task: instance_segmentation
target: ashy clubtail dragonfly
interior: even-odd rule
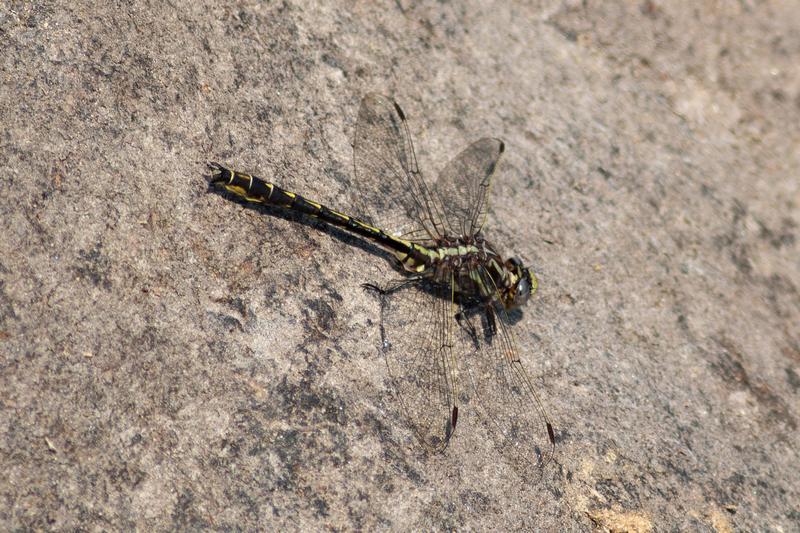
[[[246,173],[235,171],[216,163],[209,163],[211,182],[245,200],[293,210],[369,240],[393,253],[406,277],[387,286],[364,285],[380,294],[382,347],[392,379],[409,423],[425,446],[438,451],[446,447],[456,427],[462,402],[481,410],[503,447],[509,447],[541,466],[554,450],[555,439],[552,425],[533,384],[522,365],[508,313],[524,305],[538,288],[537,277],[517,258],[505,259],[481,234],[487,215],[491,181],[505,144],[496,138],[483,138],[468,146],[443,169],[435,182],[427,182],[420,172],[404,112],[392,99],[371,93],[364,98],[359,109],[354,147],[357,216],[347,215]]]

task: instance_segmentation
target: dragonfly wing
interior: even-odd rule
[[[429,240],[439,237],[441,229],[441,208],[427,186],[419,169],[406,119],[402,110],[394,100],[378,94],[367,94],[362,101],[357,120],[354,144],[354,162],[357,184],[351,192],[355,206],[368,221],[385,231],[410,240]]]
[[[495,138],[483,138],[470,145],[460,153],[441,171],[433,188],[442,202],[446,227],[451,235],[473,235],[479,232],[484,225],[488,211],[488,197],[493,176],[498,162],[504,150],[504,142]]]
[[[452,292],[448,284],[436,284],[424,279],[414,279],[382,294],[381,325],[382,347],[393,388],[397,392],[404,415],[419,439],[428,450],[443,451],[455,429],[458,414],[457,399],[458,386],[452,347],[454,305],[452,299]]]
[[[477,399],[477,404],[502,456],[512,459],[515,469],[531,477],[540,477],[543,468],[552,457],[555,445],[554,429],[538,392],[522,363],[506,310],[490,303],[473,312],[476,333],[473,340],[477,348],[464,362],[463,372],[469,393]],[[490,278],[484,271],[484,278]]]

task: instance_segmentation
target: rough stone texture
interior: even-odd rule
[[[73,2],[7,2],[0,5],[0,348],[0,529],[419,529],[800,530],[800,243],[800,12],[792,2],[630,2],[422,3],[398,2],[324,5],[282,2],[130,3],[115,7]],[[521,478],[468,415],[444,455],[427,455],[415,443],[393,396],[377,346],[377,302],[359,287],[386,271],[386,262],[312,224],[240,206],[206,190],[204,162],[213,159],[262,175],[337,207],[351,185],[351,144],[358,101],[369,90],[392,94],[403,104],[429,176],[471,139],[495,134],[509,146],[497,177],[489,234],[535,266],[542,288],[523,318],[537,335],[522,355],[557,424],[557,458],[537,484]]]

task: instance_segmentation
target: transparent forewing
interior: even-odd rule
[[[467,393],[476,396],[478,407],[483,413],[489,431],[494,435],[496,444],[502,455],[513,461],[513,465],[519,472],[537,478],[543,467],[552,456],[554,445],[553,427],[532,381],[524,368],[517,349],[517,343],[511,330],[508,317],[504,309],[493,304],[487,304],[472,313],[471,328],[475,331],[473,341],[477,348],[463,363]],[[489,276],[484,272],[483,277],[491,282]],[[518,323],[514,328],[520,330]]]
[[[473,235],[480,231],[485,222],[488,210],[488,199],[492,178],[499,160],[504,150],[504,143],[496,138],[483,138],[470,145],[453,159],[441,172],[433,188],[436,194],[441,200],[447,232],[452,235]]]
[[[355,199],[355,206],[368,221],[387,232],[411,240],[430,240],[441,236],[441,208],[425,183],[419,168],[404,114],[400,108],[392,99],[376,94],[368,94],[362,101],[358,115],[354,145],[354,162],[357,181],[355,190],[351,192]]]
[[[383,350],[393,388],[397,392],[405,417],[425,447],[431,450],[441,450],[446,446],[455,428],[457,417],[458,384],[452,347],[454,307],[449,284],[435,284],[425,279],[415,279],[386,292],[382,297],[382,314],[381,319]]]

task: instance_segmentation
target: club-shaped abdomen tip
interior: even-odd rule
[[[211,172],[211,184],[216,184],[229,181],[230,175],[230,171],[218,163],[214,162],[210,162],[206,165]]]

